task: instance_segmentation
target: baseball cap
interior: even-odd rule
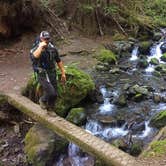
[[[50,33],[47,31],[42,31],[40,34],[40,38],[46,39],[50,39]]]

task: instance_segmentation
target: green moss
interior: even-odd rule
[[[57,72],[57,82],[58,92],[58,96],[54,110],[57,114],[63,117],[65,117],[67,114],[69,109],[75,106],[76,105],[87,96],[87,94],[95,88],[94,82],[93,81],[89,75],[82,71],[78,69],[74,66],[67,66],[66,68],[65,66],[67,80],[65,85],[62,84],[60,80],[61,78],[61,73],[58,69]],[[35,102],[38,102],[39,98],[42,94],[42,90],[40,85],[36,80],[34,75],[33,74],[28,83],[26,87],[23,92],[23,95],[26,96]]]
[[[165,62],[166,62],[166,53],[162,55],[160,59]]]
[[[164,110],[158,113],[151,119],[150,124],[158,128],[160,128],[166,126],[166,110]]]
[[[71,122],[75,124],[80,126],[83,125],[86,120],[86,114],[84,108],[75,108],[71,109],[66,119]]]
[[[150,61],[151,64],[154,65],[158,65],[159,64],[159,60],[156,58],[152,58]]]
[[[143,156],[149,157],[154,156],[165,156],[166,154],[166,139],[158,141],[153,141],[150,145],[150,150],[147,151],[143,153]]]
[[[132,145],[131,149],[130,154],[134,156],[137,156],[141,153],[142,149],[141,145],[138,143],[136,143]]]
[[[105,63],[106,62],[111,64],[115,64],[117,62],[117,58],[115,54],[111,51],[106,49],[101,49],[99,54],[97,58],[98,60]]]
[[[51,159],[52,155],[52,153],[56,153],[58,154],[63,151],[67,147],[68,143],[68,141],[57,136],[50,130],[38,124],[37,124],[30,129],[26,135],[25,140],[25,152],[27,156],[27,161],[33,165],[38,166],[45,166],[47,162]]]

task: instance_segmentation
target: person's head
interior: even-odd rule
[[[46,41],[44,42],[48,43],[51,37],[50,38],[50,33],[47,31],[42,31],[40,34],[40,40],[42,41]]]

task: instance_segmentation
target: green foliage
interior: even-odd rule
[[[150,149],[147,151],[142,154],[147,157],[156,156],[162,156],[166,155],[166,139],[158,141],[153,141],[150,145]]]
[[[119,7],[115,4],[111,4],[113,5],[106,6],[103,8],[104,10],[105,15],[110,15],[118,13]]]
[[[105,49],[101,49],[99,55],[97,57],[98,60],[105,63],[106,62],[110,63],[111,64],[115,64],[117,62],[117,58],[115,54],[110,50]]]
[[[166,9],[165,11],[166,7],[166,3],[165,3],[166,1],[164,0],[146,0],[148,1],[144,1],[144,10],[146,15],[152,18],[153,18],[154,23],[160,26],[166,26]]]

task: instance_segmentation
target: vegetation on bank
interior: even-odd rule
[[[125,35],[132,34],[136,36],[146,31],[150,31],[157,28],[166,26],[166,19],[165,17],[166,13],[165,9],[166,5],[162,0],[139,0],[141,1],[133,0],[114,0],[110,1],[102,0],[96,0],[84,1],[80,0],[76,1],[72,0],[68,1],[56,0],[54,3],[52,10],[57,14],[62,17],[69,20],[70,27],[72,25],[81,27],[84,32],[89,33],[90,30],[92,33],[95,31],[101,35],[110,33],[108,34],[114,35],[119,32]],[[49,0],[41,0],[44,4],[48,6],[49,1],[51,5],[53,2]],[[61,7],[61,10],[58,8]]]

